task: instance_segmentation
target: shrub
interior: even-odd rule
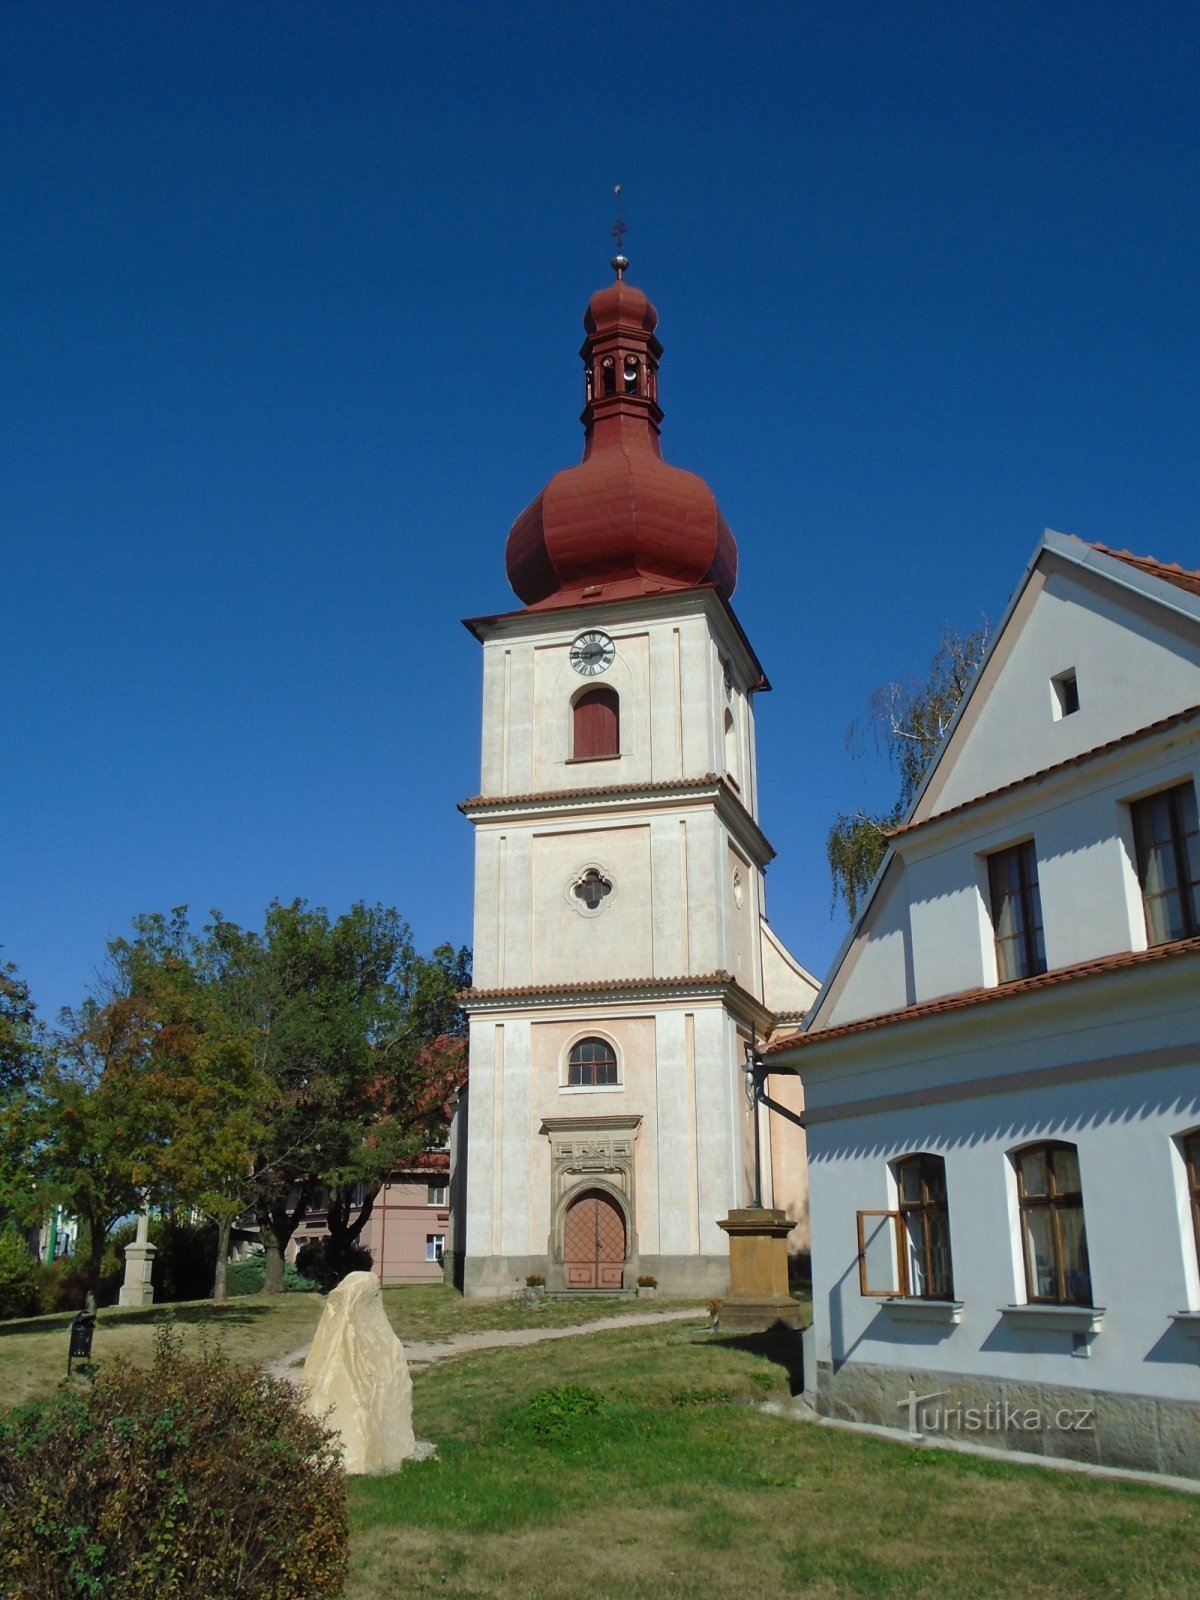
[[[643,1275],[638,1277],[637,1282],[638,1286],[646,1288],[657,1287],[657,1278],[652,1275]]]
[[[518,1431],[528,1431],[536,1440],[562,1442],[571,1438],[580,1420],[599,1415],[602,1410],[602,1397],[596,1390],[578,1385],[567,1385],[537,1391],[516,1417]]]
[[[526,1286],[530,1288],[544,1287],[546,1282],[545,1276],[537,1273],[531,1273],[526,1276],[525,1281]]]
[[[328,1430],[302,1412],[292,1386],[255,1371],[237,1370],[213,1350],[194,1361],[183,1356],[169,1327],[162,1328],[151,1374],[117,1361],[92,1384],[63,1385],[54,1397],[0,1419],[0,1577],[8,1600],[226,1600],[253,1595],[254,1600],[320,1600],[343,1593],[348,1541],[345,1483],[339,1451]]]
[[[0,1318],[20,1317],[36,1312],[38,1304],[37,1283],[38,1265],[30,1251],[26,1240],[16,1228],[10,1225],[0,1230]]]
[[[226,1287],[230,1298],[257,1294],[262,1292],[265,1276],[265,1256],[261,1254],[229,1262],[226,1269]],[[284,1262],[284,1286],[286,1292],[313,1292],[317,1286],[315,1282],[303,1276],[291,1262]]]
[[[372,1270],[373,1260],[370,1250],[360,1244],[350,1244],[335,1255],[330,1238],[324,1237],[307,1241],[298,1251],[295,1264],[296,1269],[303,1277],[313,1282],[322,1293],[329,1293],[351,1272]]]

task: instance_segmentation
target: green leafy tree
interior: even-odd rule
[[[256,1127],[243,1190],[256,1215],[266,1254],[265,1289],[272,1293],[283,1289],[283,1253],[301,1220],[320,1198],[328,1208],[331,1260],[345,1255],[359,1239],[382,1183],[397,1164],[418,1152],[436,1132],[449,1092],[437,1093],[450,1053],[436,1042],[463,1029],[458,993],[469,980],[469,955],[444,945],[427,958],[415,953],[407,926],[394,909],[357,904],[335,920],[324,910],[299,901],[269,906],[261,935],[217,915],[198,935],[189,931],[185,912],[139,921],[136,959],[153,965],[185,961],[221,1013],[229,1036],[242,1041],[253,1077],[266,1099],[254,1101]]]
[[[87,1280],[91,1294],[98,1294],[105,1243],[111,1230],[124,1217],[139,1208],[155,1177],[156,1147],[162,1135],[149,1111],[152,1103],[145,1086],[154,1021],[139,996],[121,995],[104,1002],[90,998],[77,1011],[64,1013],[60,1030],[53,1036],[41,1077],[27,1095],[25,1123],[31,1170],[36,1176],[43,1203],[58,1203],[79,1219],[88,1242]]]
[[[41,1061],[41,1036],[35,1009],[27,984],[20,977],[14,964],[6,963],[0,966],[0,1100],[11,1098],[37,1075]]]
[[[12,964],[1,964],[0,969],[0,1223],[6,1219],[23,1228],[38,1221],[39,1206],[44,1209],[30,1161],[30,1107],[29,1086],[39,1075],[43,1059],[43,1033],[28,987]]]
[[[882,750],[899,776],[900,788],[896,803],[885,812],[874,814],[858,811],[840,813],[827,835],[827,855],[832,881],[831,913],[841,898],[852,922],[857,916],[860,906],[886,852],[888,831],[898,826],[907,813],[985,652],[989,634],[987,621],[965,635],[948,626],[944,629],[927,677],[920,682],[887,682],[872,693],[866,717],[854,723],[847,733],[847,747],[861,760],[870,746],[877,755]]]
[[[261,1176],[254,1168],[264,1119],[272,1104],[271,1083],[255,1062],[251,1043],[229,1015],[198,956],[205,952],[189,931],[185,908],[177,908],[168,919],[158,915],[134,919],[135,939],[111,944],[110,954],[120,987],[138,996],[154,1024],[139,1089],[148,1102],[142,1121],[154,1149],[154,1171],[146,1193],[164,1207],[204,1215],[218,1230],[212,1298],[219,1303],[226,1299],[225,1272],[233,1223],[253,1202]]]

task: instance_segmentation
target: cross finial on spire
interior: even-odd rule
[[[622,252],[623,237],[628,228],[621,214],[621,185],[617,183],[614,187],[616,206],[616,218],[610,233],[617,243],[617,253],[612,259],[611,264],[619,280],[623,279],[623,275],[629,264],[628,259]]]

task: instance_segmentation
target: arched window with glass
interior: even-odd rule
[[[1055,1141],[1028,1146],[1011,1154],[1016,1173],[1028,1302],[1035,1303],[1092,1305],[1092,1293],[1078,1152],[1073,1144]]]
[[[953,1299],[953,1281],[950,1244],[950,1230],[944,1157],[918,1153],[895,1164],[899,1208],[908,1244],[908,1293],[918,1299]]]
[[[574,1044],[569,1052],[567,1078],[568,1086],[581,1087],[597,1087],[616,1086],[619,1082],[618,1064],[615,1050],[607,1041],[598,1037],[587,1037]]]

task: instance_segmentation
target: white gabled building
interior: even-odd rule
[[[767,1048],[770,1072],[799,1074],[806,1104],[814,1287],[813,1385],[823,1414],[966,1435],[1011,1448],[1200,1477],[1200,834],[1200,575],[1049,532],[1044,536],[906,823],[896,832],[863,911],[800,1033]]]

